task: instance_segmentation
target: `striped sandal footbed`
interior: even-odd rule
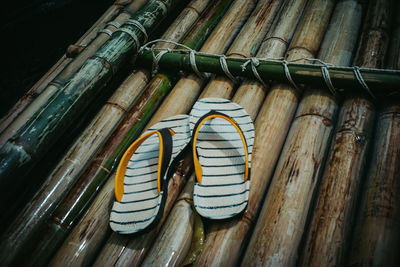
[[[248,173],[247,180],[244,179],[246,171],[245,153],[245,149],[243,141],[239,132],[232,123],[222,118],[213,118],[205,121],[198,130],[196,145],[196,152],[202,170],[201,184],[197,176],[194,188],[194,205],[197,211],[201,216],[212,219],[224,219],[232,217],[242,212],[247,205],[249,195],[250,177],[251,158],[254,140],[254,125],[249,115],[241,106],[226,99],[214,98],[205,98],[196,102],[190,114],[190,129],[193,137],[193,130],[201,117],[212,111],[216,111],[223,114],[232,119],[236,122],[244,136],[245,142],[247,146],[248,162]]]
[[[166,171],[164,177],[162,177],[161,186],[157,184],[157,178],[159,163],[159,158],[160,140],[158,134],[152,134],[140,144],[129,160],[128,164],[124,170],[120,170],[121,162],[118,171],[124,171],[123,180],[123,193],[121,199],[114,202],[110,216],[110,226],[113,231],[123,234],[129,234],[138,232],[144,229],[150,229],[157,224],[162,215],[167,193],[167,187],[168,171]],[[190,140],[189,115],[178,115],[161,121],[153,126],[144,133],[142,137],[147,134],[162,129],[171,129],[174,133],[172,136],[172,152],[169,160],[163,164],[169,165],[175,158],[186,146]]]

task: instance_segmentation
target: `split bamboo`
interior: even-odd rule
[[[176,5],[179,1],[164,2],[160,0],[155,0],[148,3],[131,17],[141,24],[143,28],[136,25],[124,24],[94,55],[88,59],[55,96],[51,98],[42,110],[31,120],[22,127],[0,150],[0,186],[1,192],[0,200],[1,206],[0,210],[4,210],[14,194],[17,194],[21,186],[28,186],[34,182],[30,179],[24,179],[28,172],[40,161],[53,145],[81,115],[93,100],[95,96],[101,94],[104,90],[105,86],[132,55],[136,53],[141,43],[146,40],[146,32],[151,32],[167,14],[172,5]]]
[[[370,155],[372,156],[370,161],[369,166],[361,196],[361,201],[359,210],[354,229],[352,246],[348,258],[347,265],[358,266],[397,266],[400,261],[399,249],[400,247],[400,234],[398,225],[400,221],[400,147],[400,106],[398,101],[394,100],[382,103],[378,106],[377,119],[377,125],[375,129],[374,142]],[[400,62],[399,52],[400,50],[399,42],[400,38],[400,19],[397,15],[395,22],[396,23],[389,52],[389,67],[400,67]],[[400,6],[397,1],[397,11]]]
[[[53,68],[40,79],[28,92],[8,113],[0,122],[0,147],[28,121],[38,111],[44,107],[43,104],[47,102],[71,77],[83,64],[91,56],[111,37],[105,33],[97,32],[105,27],[109,30],[116,30],[113,25],[105,26],[108,21],[114,21],[122,25],[131,16],[144,4],[145,0],[123,1],[117,0],[103,15],[76,43],[77,47],[84,48],[74,59],[68,58],[66,54],[55,64]]]
[[[313,193],[320,175],[327,150],[327,145],[333,129],[333,124],[338,107],[334,97],[325,90],[317,89],[307,89],[300,103],[286,140],[262,209],[241,266],[258,266],[262,265],[279,266],[294,266],[297,259],[297,253],[305,225],[307,216]],[[319,58],[333,64],[347,65],[351,63],[352,55],[358,35],[358,30],[361,23],[361,5],[356,1],[346,0],[338,2],[333,15],[319,53]]]
[[[19,249],[25,251],[25,243],[35,238],[32,237],[38,229],[56,208],[60,202],[66,195],[98,151],[116,128],[121,121],[131,109],[137,98],[148,81],[149,77],[148,71],[142,70],[134,72],[127,78],[99,112],[79,138],[75,142],[55,169],[50,175],[42,187],[28,206],[20,215],[12,225],[12,229],[8,230],[9,236],[3,239],[2,251],[6,252],[8,257],[12,256],[4,246],[12,249],[13,253],[18,254]],[[196,21],[199,15],[206,7],[208,1],[200,0],[193,0],[165,33],[161,38],[179,42]],[[41,253],[34,253],[37,258]],[[165,44],[159,44],[158,46],[165,46]]]
[[[143,261],[142,266],[181,266],[190,248],[194,229],[195,212],[192,206],[192,199],[194,183],[194,175],[192,174],[189,180],[186,184],[181,194],[174,205],[167,219],[154,242],[154,243]]]
[[[141,264],[143,258],[147,252],[170,210],[179,192],[168,189],[168,198],[163,217],[159,223],[157,228],[147,233],[131,238],[113,233],[105,245],[100,253],[100,257],[95,262],[95,266],[114,265],[122,266],[126,264],[137,265]],[[207,52],[214,51],[218,53],[224,52],[234,37],[253,8],[254,2],[249,3],[245,1],[235,1],[221,22],[202,47],[202,51]],[[191,100],[190,95],[183,93],[191,91],[191,97],[196,97],[205,79],[190,75],[181,79],[174,88],[155,116],[161,119],[175,114],[178,108],[182,110],[178,113],[183,113],[189,100],[193,103],[195,99]],[[177,180],[175,190],[184,186],[184,180]],[[180,106],[175,105],[176,99],[185,105]],[[186,162],[190,163],[190,157],[186,157]],[[153,124],[154,116],[148,126]],[[181,96],[175,93],[182,91]],[[220,95],[213,95],[217,97]]]
[[[172,78],[168,75],[162,74],[158,74],[152,81],[149,87],[130,113],[127,117],[128,118],[112,136],[106,144],[101,152],[77,183],[75,187],[56,211],[51,221],[52,227],[54,230],[50,231],[50,235],[55,235],[58,243],[63,240],[85,211],[91,201],[95,196],[114,169],[119,159],[127,148],[139,135],[164,96],[171,88],[171,82]],[[93,258],[95,252],[109,232],[107,232],[109,214],[109,206],[105,206],[101,207],[101,203],[104,202],[104,192],[106,196],[113,196],[113,194],[108,195],[108,191],[113,192],[113,183],[109,183],[112,188],[102,190],[93,205],[94,213],[99,213],[100,207],[105,209],[103,212],[108,215],[95,216],[95,222],[92,216],[90,226],[95,225],[95,228],[85,229],[89,226],[85,224],[84,219],[80,226],[85,225],[72,233],[69,239],[73,239],[77,237],[73,234],[79,231],[79,242],[87,243],[91,245],[79,250],[68,242],[61,248],[56,257],[77,263]],[[226,0],[222,0],[213,2],[209,5],[194,27],[185,38],[183,43],[197,49],[207,36],[218,23],[230,5],[230,1]],[[105,230],[101,234],[97,231],[99,228]],[[83,228],[87,235],[80,232]],[[90,231],[95,230],[96,236]],[[100,199],[100,203],[96,203],[97,199]],[[108,201],[113,201],[110,197]]]
[[[250,113],[253,119],[257,116],[255,123],[255,141],[252,160],[252,169],[251,188],[248,206],[244,214],[240,217],[224,223],[213,224],[207,237],[204,249],[195,263],[196,266],[212,265],[231,266],[236,265],[240,255],[243,251],[245,242],[249,234],[271,175],[279,155],[298,102],[298,97],[294,91],[289,85],[281,84],[275,84],[270,89],[258,115],[252,107],[252,98],[245,97],[253,91],[263,91],[263,87],[259,82],[249,82],[244,83],[238,90],[233,100],[245,107]],[[318,49],[328,23],[335,1],[312,1],[307,6],[295,32],[297,21],[301,18],[297,10],[290,10],[290,4],[299,4],[289,1],[286,12],[288,12],[287,16],[278,17],[275,26],[268,35],[260,50],[266,56],[277,57],[282,56],[290,42],[287,59],[293,59],[301,57],[312,57]],[[290,41],[294,32],[294,38]]]
[[[366,161],[370,145],[372,141],[372,134],[375,118],[375,106],[366,92],[362,94],[347,94],[339,114],[338,124],[336,128],[318,195],[315,209],[313,213],[300,263],[301,266],[343,266],[345,256],[349,248],[349,238],[351,231],[359,189],[366,165]],[[391,22],[391,12],[394,8],[390,6],[390,0],[370,2],[355,60],[353,64],[358,66],[377,68],[382,68],[389,41],[389,33]]]

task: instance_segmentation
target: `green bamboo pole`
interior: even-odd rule
[[[372,132],[375,120],[375,106],[369,97],[358,94],[346,94],[340,111],[338,122],[331,146],[318,195],[315,209],[313,213],[300,262],[300,266],[343,266],[345,256],[348,250],[355,209],[362,177],[364,176],[367,156],[372,139]],[[364,22],[364,26],[354,63],[356,65],[367,67],[382,68],[389,41],[388,37],[392,19],[391,12],[394,8],[391,4],[391,0],[382,0],[380,1],[371,1]]]
[[[400,93],[397,88],[400,83],[400,71],[377,69],[365,69],[361,68],[360,71],[364,80],[373,93],[378,98],[395,97],[399,97]],[[321,66],[314,64],[289,63],[288,67],[291,76],[296,84],[307,84],[315,87],[328,88],[321,72]],[[350,67],[329,67],[329,73],[332,83],[335,88],[339,88],[349,92],[363,92],[367,94],[366,90],[361,86],[354,74],[354,69]],[[279,82],[289,82],[285,74],[282,62],[270,61],[260,61],[260,64],[256,68],[261,77],[264,81],[275,80]],[[162,69],[193,71],[187,53],[170,52],[162,56],[158,66]],[[202,72],[209,72],[223,75],[224,72],[220,65],[218,56],[202,55],[195,55],[197,68]],[[249,78],[256,78],[254,75],[250,66],[243,70],[242,66],[248,60],[240,58],[227,58],[227,62],[230,72],[235,76],[241,76]],[[145,51],[138,56],[138,64],[147,67],[151,66],[153,61],[153,53],[149,51]],[[160,52],[155,52],[156,55]]]
[[[178,175],[174,175],[169,184],[168,193],[168,197],[164,211],[164,215],[155,229],[147,233],[143,233],[134,237],[123,236],[113,233],[106,243],[101,252],[94,265],[97,266],[112,265],[123,266],[127,264],[136,265],[140,265],[152,242],[162,226],[178,195],[184,184],[183,179],[187,173],[178,171]],[[232,40],[243,24],[245,20],[254,6],[254,2],[240,0],[236,0],[218,26],[206,41],[201,50],[208,52],[222,52],[226,50]],[[206,80],[193,75],[189,75],[180,79],[168,97],[163,103],[148,125],[154,124],[158,119],[167,117],[177,113],[174,112],[182,113],[182,110],[189,109],[199,92],[205,81]],[[190,164],[190,158],[185,157],[184,164]],[[181,105],[175,105],[178,101]],[[216,97],[220,96],[217,93]]]
[[[77,47],[83,50],[77,56],[72,59],[65,56],[40,80],[30,90],[10,111],[0,122],[0,147],[30,119],[34,116],[37,111],[43,109],[44,105],[52,96],[58,92],[61,88],[84,63],[90,57],[111,37],[105,33],[98,33],[99,30],[104,28],[111,31],[117,29],[112,25],[106,25],[107,22],[112,21],[122,24],[128,19],[144,4],[144,0],[126,1],[117,0],[96,23],[88,31],[81,39],[77,41]]]
[[[62,242],[68,234],[71,229],[88,207],[90,202],[110,175],[122,155],[126,149],[141,132],[162,99],[171,88],[173,78],[168,74],[157,74],[142,96],[137,102],[133,109],[127,116],[127,118],[120,127],[111,137],[102,150],[96,157],[91,165],[82,176],[77,183],[74,188],[60,205],[49,223],[51,229],[45,234],[51,238],[45,237],[42,239],[49,246]],[[107,215],[94,215],[100,224],[95,223],[96,227],[94,230],[99,234],[98,229],[102,228],[106,229],[98,236],[89,235],[84,237],[80,236],[78,242],[84,242],[92,245],[79,249],[73,246],[69,246],[69,242],[61,248],[56,257],[66,259],[77,264],[85,259],[95,256],[94,253],[101,244],[98,239],[106,238],[107,232],[109,212],[108,205],[104,206],[105,202],[101,193],[97,199],[102,199],[99,204]],[[230,1],[226,0],[212,2],[207,8],[197,23],[187,36],[183,42],[195,48],[199,47],[207,36],[216,25],[230,5]],[[48,253],[45,249],[40,253]],[[180,31],[182,25],[176,29]],[[111,191],[113,193],[113,182]],[[94,207],[97,205],[95,200]]]
[[[399,248],[400,250],[400,232],[398,227],[400,220],[400,108],[399,101],[394,100],[381,103],[377,109],[377,123],[374,136],[374,143],[370,152],[371,155],[365,182],[361,192],[361,199],[353,233],[352,245],[348,255],[347,266],[398,266],[400,259]],[[400,37],[400,20],[399,16],[395,15],[395,26],[391,41],[391,46],[388,57],[388,67],[399,69],[400,63],[399,53],[400,49],[399,43]],[[395,10],[399,10],[400,5],[397,1]]]
[[[242,262],[242,266],[259,266],[263,265],[282,266],[294,266],[297,260],[297,256],[313,194],[320,176],[325,156],[328,148],[327,143],[331,136],[338,107],[335,99],[330,93],[320,89],[306,89],[300,102],[285,142],[269,189],[254,231]],[[359,27],[361,23],[361,4],[354,0],[338,1],[319,53],[320,58],[334,64],[343,64],[347,65],[351,63],[352,55],[357,40]]]
[[[111,38],[90,58],[82,66],[61,89],[36,116],[21,128],[0,150],[0,181],[1,195],[0,200],[1,210],[6,209],[7,204],[14,194],[18,194],[20,186],[29,186],[31,179],[24,179],[27,173],[43,156],[62,135],[79,117],[92,100],[95,95],[100,94],[105,87],[104,85],[110,81],[113,76],[127,60],[131,56],[137,52],[141,43],[145,42],[145,34],[139,27],[129,24],[124,24],[121,31],[115,32]],[[164,2],[159,0],[155,0],[150,2],[131,17],[141,23],[146,31],[151,32],[162,20],[167,14],[169,8],[179,1]],[[137,35],[134,39],[131,34]],[[138,38],[140,43],[135,43]]]

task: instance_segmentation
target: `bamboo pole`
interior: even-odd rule
[[[191,205],[194,183],[194,175],[192,174],[189,180],[186,184],[181,194],[174,205],[168,217],[149,251],[146,256],[141,266],[181,266],[190,248],[194,229],[195,212]]]
[[[12,225],[12,229],[8,230],[8,236],[3,242],[3,247],[13,248],[13,253],[18,253],[18,250],[25,251],[24,245],[31,240],[39,228],[55,209],[61,201],[66,195],[82,173],[88,166],[91,160],[116,128],[121,121],[131,109],[137,98],[148,81],[149,77],[148,71],[143,70],[139,70],[130,75],[121,85],[80,136],[71,147],[64,157],[47,179],[46,181],[29,205],[19,216]],[[204,11],[207,1],[202,0],[196,0],[191,2],[166,32],[162,37],[174,41],[180,41],[198,18],[200,12]],[[11,256],[7,249],[1,250],[7,253],[8,257]],[[35,258],[41,254],[35,253]]]
[[[360,68],[359,70],[364,81],[378,99],[386,98],[389,96],[399,96],[400,93],[397,87],[400,82],[400,71],[392,70],[369,68]],[[293,80],[298,83],[329,89],[325,81],[321,70],[322,64],[311,64],[307,61],[308,64],[304,64],[292,62],[288,62],[288,69]],[[328,68],[329,76],[335,88],[339,88],[347,92],[363,93],[367,93],[354,74],[354,67],[335,66]],[[288,82],[283,66],[283,62],[278,60],[261,60],[259,65],[256,68],[261,78],[265,81],[274,80],[280,82]],[[192,71],[192,67],[187,53],[177,52],[170,52],[162,56],[159,65],[161,69]],[[221,75],[225,73],[224,72],[219,61],[220,55],[195,55],[196,65],[201,72],[209,72]],[[248,67],[243,70],[243,66],[249,59],[227,58],[227,65],[232,75],[256,79],[251,67]],[[146,67],[151,67],[153,60],[153,53],[149,51],[145,51],[138,56],[140,65]],[[159,53],[155,51],[155,56]]]
[[[303,232],[312,196],[321,172],[327,146],[332,130],[336,112],[338,107],[333,96],[321,89],[307,89],[301,101],[290,129],[273,177],[272,182],[241,266],[257,266],[261,265],[284,266],[293,266],[297,259],[297,253]],[[358,30],[361,20],[361,4],[351,0],[346,0],[338,2],[319,53],[319,58],[334,64],[349,65],[357,37]]]
[[[181,178],[173,183],[175,187],[168,188],[168,197],[163,217],[156,228],[148,233],[132,238],[113,233],[103,248],[94,265],[98,266],[111,265],[115,265],[122,266],[126,264],[139,265],[142,261],[170,210],[179,192],[178,188],[183,188],[184,182]],[[224,51],[234,37],[236,33],[251,10],[254,3],[250,5],[244,1],[235,1],[228,12],[215,30],[203,45],[202,50],[207,51]],[[173,93],[183,89],[189,91],[200,90],[198,82],[203,83],[202,79],[191,75],[181,79],[174,88],[155,116],[155,117],[162,118],[173,115],[179,109],[172,106],[172,103],[176,103],[176,99],[185,104],[178,108],[184,110],[188,101],[194,101],[189,97],[196,97],[197,93],[193,96],[183,94],[179,95]],[[190,157],[186,157],[186,164],[190,164]],[[154,118],[147,126],[152,125]],[[214,95],[218,98],[219,94]],[[182,87],[186,84],[186,87]]]
[[[166,15],[172,4],[178,4],[178,0],[165,3],[160,0],[155,0],[150,2],[137,12],[131,18],[142,24],[143,29],[137,25],[125,24],[97,51],[95,55],[88,59],[84,64],[63,87],[29,123],[25,124],[0,150],[0,166],[1,210],[6,209],[5,205],[13,195],[18,193],[20,186],[28,186],[32,180],[24,179],[27,173],[44,155],[51,147],[79,117],[96,95],[100,94],[105,89],[105,85],[129,58],[132,54],[136,53],[140,45],[145,39],[146,31],[151,32],[161,21]]]
[[[127,117],[128,118],[113,135],[104,147],[102,151],[96,158],[92,164],[78,182],[75,187],[56,211],[51,221],[53,230],[48,235],[55,236],[58,243],[64,239],[70,230],[84,212],[93,198],[100,189],[102,184],[106,181],[119,159],[127,148],[140,133],[161,99],[165,96],[165,91],[171,88],[171,77],[159,73],[153,81],[151,86],[138,102],[135,109],[133,109]],[[93,205],[94,213],[104,212],[105,216],[101,215],[90,218],[89,230],[84,218],[78,230],[74,230],[69,238],[78,242],[83,242],[91,245],[81,249],[75,248],[68,240],[58,253],[56,257],[63,261],[66,259],[72,262],[81,263],[95,256],[96,248],[102,245],[102,241],[107,235],[109,212],[109,206],[101,206],[105,197],[113,196],[113,185],[111,178],[111,182],[107,184],[105,189],[102,190]],[[226,0],[213,2],[209,5],[194,27],[182,42],[195,48],[200,46],[205,38],[217,24],[230,5],[230,1]],[[104,229],[104,232],[98,233],[97,229]],[[47,245],[54,244],[54,240]],[[107,200],[112,202],[112,197]],[[97,231],[95,236],[92,231]],[[151,108],[151,112],[145,111]],[[92,224],[97,227],[91,228]],[[100,198],[100,203],[96,202]],[[78,237],[74,234],[78,232]],[[99,211],[102,208],[106,210]],[[109,184],[110,188],[106,188]],[[90,210],[88,214],[92,214]]]
[[[196,266],[209,265],[216,265],[231,266],[237,264],[240,255],[243,251],[245,242],[249,234],[271,175],[279,155],[298,102],[298,97],[288,84],[275,84],[270,89],[259,113],[252,111],[252,118],[257,117],[255,124],[255,142],[253,150],[251,188],[248,206],[244,214],[240,217],[224,223],[213,224],[209,230],[204,249],[195,264]],[[261,50],[267,56],[282,56],[289,42],[288,59],[292,59],[300,57],[313,57],[318,48],[326,28],[331,13],[333,9],[334,1],[312,1],[307,6],[301,19],[291,42],[290,41],[299,18],[286,25],[287,17],[291,17],[298,12],[297,10],[290,11],[290,5],[286,12],[293,15],[278,17],[275,30],[271,29]],[[245,82],[239,89],[233,99],[243,106],[248,110],[258,110],[253,108],[253,98],[242,97],[248,94],[252,95],[251,91],[264,91],[263,86],[257,82]]]
[[[392,100],[381,104],[378,108],[377,119],[377,125],[375,129],[374,142],[370,155],[372,156],[370,161],[365,183],[362,190],[360,207],[356,218],[351,249],[348,255],[348,265],[357,266],[397,266],[400,261],[400,256],[398,252],[400,247],[400,234],[398,225],[400,220],[400,175],[400,106],[398,101]],[[388,58],[389,67],[399,67],[400,63],[398,42],[400,38],[400,20],[397,15],[395,22],[396,23]],[[397,11],[400,6],[398,2],[396,3]]]
[[[112,21],[122,24],[140,8],[144,4],[144,0],[136,0],[134,1],[116,1],[103,15],[76,43],[77,47],[84,48],[75,58],[69,58],[65,55],[57,62],[55,66],[46,73],[8,113],[0,122],[0,147],[14,134],[39,110],[43,108],[43,104],[62,87],[81,66],[90,57],[111,37],[105,33],[98,33],[99,30],[105,27],[107,22]],[[115,30],[115,26],[110,25],[105,28],[110,30]]]
[[[371,142],[375,116],[375,106],[369,98],[359,94],[347,94],[340,111],[338,122],[331,146],[330,151],[322,179],[322,183],[318,195],[315,209],[313,213],[300,263],[303,266],[344,266],[344,257],[349,248],[349,238],[351,231],[359,189],[366,164],[366,160]],[[382,67],[389,41],[388,34],[391,23],[391,1],[374,1],[369,4],[368,11],[364,21],[364,25],[354,65],[377,68]]]

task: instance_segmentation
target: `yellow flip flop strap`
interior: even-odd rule
[[[127,166],[132,156],[141,144],[152,135],[157,134],[159,139],[159,152],[158,165],[157,178],[157,182],[158,194],[161,190],[161,170],[163,150],[164,150],[162,136],[159,131],[153,131],[147,133],[136,140],[131,144],[122,157],[117,170],[115,180],[115,197],[118,202],[120,202],[122,198],[124,191],[124,179]],[[175,133],[170,129],[169,129],[172,135]]]
[[[232,124],[238,132],[241,138],[244,147],[245,155],[245,174],[244,181],[247,181],[249,173],[248,166],[248,150],[244,135],[242,131],[236,121],[231,118],[230,117],[220,113],[215,114],[211,114],[201,119],[201,121],[197,123],[197,126],[194,133],[193,140],[193,156],[195,172],[197,181],[201,184],[202,178],[202,168],[199,161],[197,154],[196,146],[197,136],[201,127],[204,123],[206,121],[210,119],[216,118],[220,118],[224,119]]]

